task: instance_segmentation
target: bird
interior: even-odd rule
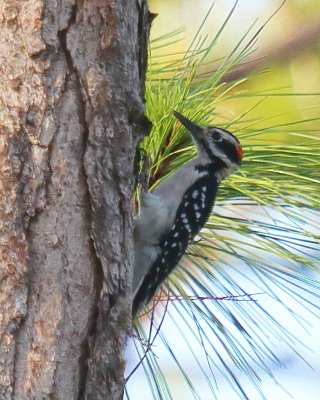
[[[147,191],[142,194],[140,214],[136,219],[133,238],[135,262],[134,262],[132,291],[133,295],[132,314],[134,318],[144,306],[149,303],[157,290],[179,263],[180,259],[208,219],[212,211],[220,182],[239,168],[243,157],[243,151],[240,142],[232,133],[216,127],[199,125],[176,111],[172,111],[174,115],[189,132],[197,149],[196,157],[179,168],[166,179],[161,182],[152,192]]]

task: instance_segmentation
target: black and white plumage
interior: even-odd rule
[[[214,203],[220,181],[240,167],[242,156],[242,149],[240,143],[230,132],[214,127],[203,127],[196,124],[175,111],[175,116],[190,132],[198,150],[198,156],[180,168],[158,185],[152,193],[144,193],[142,198],[141,215],[136,221],[134,236],[135,254],[135,264],[133,280],[133,316],[137,314],[141,307],[150,301],[158,288],[176,266],[189,245],[208,219]]]

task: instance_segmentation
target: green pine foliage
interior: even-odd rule
[[[186,365],[179,360],[175,352],[175,346],[162,328],[165,319],[174,326],[179,337],[194,358],[194,368],[202,375],[213,398],[223,399],[218,396],[219,380],[216,376],[220,374],[236,392],[235,398],[247,399],[246,384],[241,379],[243,373],[257,392],[257,397],[264,398],[260,385],[260,372],[272,374],[270,363],[281,364],[270,338],[283,343],[297,353],[295,332],[289,332],[273,312],[264,305],[266,297],[278,302],[298,324],[307,324],[307,313],[318,313],[320,291],[318,254],[319,256],[320,184],[320,138],[318,133],[305,129],[306,120],[272,125],[269,120],[252,119],[249,114],[267,96],[296,96],[283,93],[243,93],[243,82],[256,79],[256,75],[225,83],[223,77],[242,63],[253,50],[261,28],[256,33],[252,25],[226,58],[208,62],[208,56],[214,54],[215,45],[225,30],[234,8],[210,43],[202,34],[205,18],[187,52],[174,58],[168,53],[168,59],[157,57],[157,49],[174,44],[179,31],[152,41],[146,90],[147,117],[153,122],[152,131],[141,145],[149,160],[148,176],[150,190],[196,154],[190,135],[172,115],[172,110],[177,110],[193,121],[203,125],[215,125],[215,120],[225,121],[218,126],[236,134],[243,145],[244,157],[240,170],[222,182],[213,213],[199,237],[189,248],[176,270],[164,285],[157,309],[152,303],[134,324],[138,338],[131,339],[142,362],[136,367],[143,368],[153,399],[173,399],[170,379],[164,375],[159,353],[154,352],[155,340],[163,343],[190,393],[190,398],[202,399]],[[239,99],[251,97],[256,102],[244,114],[235,116],[227,110],[226,102],[231,99]],[[297,313],[294,304],[299,304],[302,313]],[[282,137],[280,142],[268,138]],[[130,400],[130,390],[125,395]]]

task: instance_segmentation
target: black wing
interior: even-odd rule
[[[180,259],[193,239],[204,225],[210,215],[218,189],[218,183],[215,177],[209,174],[202,177],[198,180],[185,192],[182,202],[178,208],[174,224],[169,232],[161,239],[160,244],[161,252],[144,278],[140,287],[133,301],[133,308],[132,312],[135,316],[140,308],[151,300],[159,286],[168,276],[177,265]]]

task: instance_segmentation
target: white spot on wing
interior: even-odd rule
[[[196,191],[193,191],[192,196],[195,200],[196,196],[197,198],[199,194],[198,190],[194,190]]]
[[[199,210],[199,208],[198,204],[194,204],[193,206],[194,210]]]
[[[173,236],[174,237],[178,237],[179,233],[177,232],[175,232]]]
[[[177,243],[173,242],[175,243],[172,243],[171,247],[176,247]]]
[[[197,212],[196,213],[196,217],[197,219],[201,217],[201,213]]]

